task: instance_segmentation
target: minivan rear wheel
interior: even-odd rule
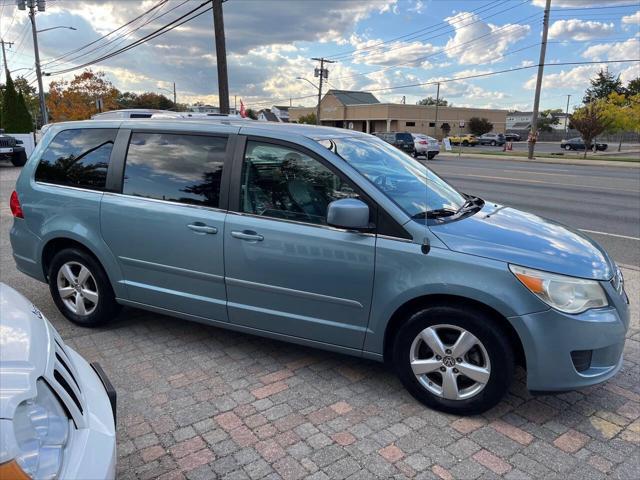
[[[101,265],[89,254],[79,249],[72,248],[62,250],[55,255],[51,261],[48,275],[50,292],[57,307],[64,316],[73,322],[81,326],[90,327],[98,326],[107,322],[117,315],[121,307],[115,300],[115,296],[108,278]]]
[[[393,353],[393,362],[400,380],[414,397],[429,407],[449,413],[465,415],[479,414],[495,406],[507,392],[513,376],[515,361],[512,347],[507,337],[496,325],[490,316],[482,312],[469,311],[454,307],[438,306],[428,308],[415,313],[401,327],[395,338]]]

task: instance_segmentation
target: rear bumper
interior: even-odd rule
[[[525,351],[527,374],[527,385],[529,390],[549,392],[570,390],[586,387],[606,381],[617,373],[622,366],[625,337],[629,322],[628,308],[610,308],[591,310],[579,315],[567,315],[552,309],[538,313],[516,317],[510,319],[520,336]],[[587,362],[583,361],[586,353]]]
[[[38,260],[40,256],[39,252],[40,238],[33,233],[28,227],[24,219],[15,218],[10,233],[10,241],[14,260],[19,271],[40,281],[46,282],[44,272],[41,264]]]
[[[101,379],[93,368],[78,354],[67,346],[65,350],[71,359],[78,373],[78,381],[83,391],[85,398],[85,413],[87,420],[87,428],[74,430],[67,448],[67,453],[60,478],[83,480],[111,480],[115,478],[116,468],[116,433],[114,415],[109,397]]]

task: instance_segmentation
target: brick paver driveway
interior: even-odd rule
[[[632,327],[627,338],[625,366],[616,378],[606,384],[583,391],[553,396],[531,397],[524,388],[521,371],[506,400],[482,417],[461,418],[428,410],[407,394],[393,374],[381,364],[255,337],[126,308],[111,325],[94,331],[69,324],[56,310],[45,286],[15,271],[7,238],[11,222],[6,200],[15,175],[12,169],[0,168],[0,279],[29,296],[46,314],[70,346],[78,350],[87,360],[99,360],[118,390],[118,477],[123,479],[304,478],[489,478],[503,476],[507,478],[640,478],[640,332],[638,308],[639,272],[625,269],[628,290],[633,302]]]

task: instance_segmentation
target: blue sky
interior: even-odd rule
[[[260,108],[277,104],[312,105],[314,89],[306,82],[295,78],[302,76],[314,82],[312,57],[325,56],[338,61],[330,66],[329,88],[372,90],[382,101],[413,103],[436,92],[435,84],[393,89],[400,86],[441,81],[441,96],[458,106],[481,106],[510,109],[530,109],[536,68],[476,79],[444,81],[450,79],[533,65],[538,61],[544,0],[229,0],[224,6],[227,37],[230,90],[249,107]],[[77,31],[55,30],[40,35],[43,70],[53,73],[76,66],[133,41],[200,5],[203,0],[122,0],[102,1],[48,0],[46,12],[37,14],[38,28],[62,25],[74,26]],[[119,90],[163,92],[176,81],[179,101],[217,103],[217,85],[211,13],[206,14],[150,42],[91,67],[104,71]],[[635,0],[553,0],[547,63],[640,59],[640,8]],[[565,108],[567,93],[572,95],[571,105],[579,103],[589,80],[605,64],[547,66],[542,96],[542,108]],[[33,80],[33,53],[27,15],[13,7],[13,0],[0,0],[0,36],[16,43],[8,53],[9,68]],[[153,12],[86,49],[52,62],[56,58],[99,38],[155,6]],[[610,70],[628,80],[640,75],[638,63],[610,64]],[[47,79],[69,79],[80,70]]]

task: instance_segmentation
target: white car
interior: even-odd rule
[[[75,351],[64,344],[61,337],[40,311],[23,296],[5,284],[0,283],[0,479],[22,480],[39,479],[83,479],[115,479],[116,453],[115,406],[115,391],[98,364],[89,364]]]
[[[426,156],[430,160],[434,158],[440,151],[440,146],[438,140],[432,137],[422,134],[416,134],[412,133],[414,140],[415,150],[414,157],[422,156]]]

